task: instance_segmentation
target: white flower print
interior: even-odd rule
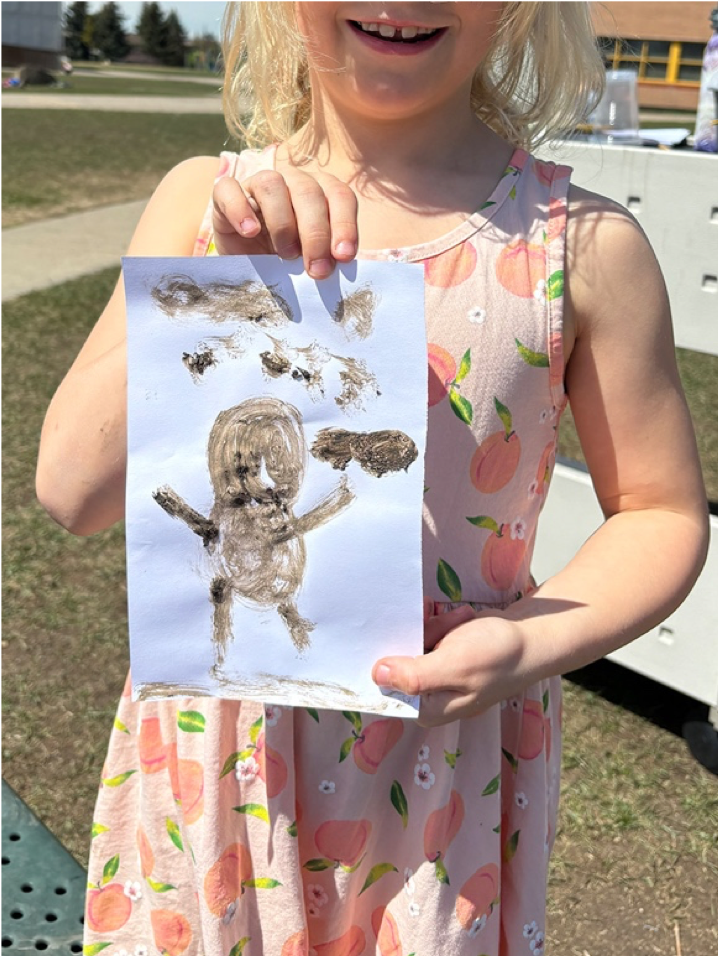
[[[516,712],[520,711],[521,704],[519,699],[514,697],[509,700],[509,704],[512,710]]]
[[[427,761],[430,754],[430,749],[428,745],[424,744],[419,750],[417,755],[417,759],[421,762]]]
[[[393,249],[388,251],[387,256],[387,260],[390,262],[406,262],[408,258],[407,254],[404,250],[398,249]]]
[[[320,791],[326,794],[334,794],[336,790],[336,786],[334,781],[326,780],[326,779],[321,781],[319,788]]]
[[[536,301],[543,302],[546,297],[546,283],[544,279],[540,279],[537,283],[533,293],[533,296]]]
[[[558,410],[556,406],[552,406],[549,412],[549,420],[551,423],[555,423],[558,417]]]
[[[237,909],[238,901],[235,899],[228,904],[224,914],[222,920],[223,925],[228,925],[231,921]]]
[[[432,771],[428,763],[422,763],[416,765],[414,769],[414,780],[416,784],[427,790],[431,788],[435,782],[435,775]]]
[[[123,948],[121,949],[120,949],[116,955],[117,956],[130,956],[130,955],[129,951]]]
[[[530,923],[524,925],[523,930],[523,934],[524,938],[529,939],[533,938],[538,930],[538,925],[535,920]]]
[[[543,956],[545,937],[543,932],[539,930],[535,935],[533,939],[531,939],[529,944],[532,956]]]
[[[487,921],[487,915],[483,914],[479,919],[475,919],[468,931],[469,938],[473,938],[477,936],[485,926]]]
[[[528,498],[533,499],[538,493],[539,483],[535,478],[528,487]]]
[[[500,708],[502,711],[506,709],[508,705],[508,701],[503,699],[500,703]]]
[[[487,314],[486,309],[476,306],[468,310],[467,317],[470,322],[476,324],[482,324],[486,321]]]
[[[135,946],[134,956],[148,956],[148,947],[144,944],[139,944]]]
[[[544,425],[549,419],[550,413],[548,409],[543,409],[539,415],[539,424]]]
[[[249,756],[247,759],[235,761],[235,775],[238,781],[251,781],[256,777],[259,771],[259,765],[253,756]]]
[[[265,720],[266,726],[275,726],[279,720],[282,714],[281,708],[275,705],[265,705]]]
[[[526,524],[524,520],[519,517],[512,522],[510,526],[510,536],[512,540],[523,540],[526,532]]]
[[[409,868],[405,868],[404,873],[404,890],[407,896],[413,896],[415,892],[415,883],[413,874],[413,870]]]
[[[138,881],[127,880],[124,885],[124,894],[134,902],[142,898],[142,890],[141,883]]]
[[[417,903],[412,901],[409,905],[408,908],[409,915],[414,918],[420,916],[420,908]]]
[[[518,807],[523,810],[527,807],[529,802],[528,798],[524,792],[519,791],[515,795],[515,802]]]
[[[318,884],[309,884],[307,887],[307,896],[311,903],[318,907],[324,906],[328,901],[328,895],[322,886]]]
[[[320,910],[315,904],[311,903],[307,907],[307,913],[309,917],[313,917],[315,918],[320,916]]]

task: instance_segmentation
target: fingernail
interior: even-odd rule
[[[277,250],[281,258],[288,259],[297,259],[301,254],[301,250],[300,246],[296,244],[292,244],[285,249]]]
[[[391,676],[391,668],[385,664],[379,664],[376,669],[374,675],[374,680],[377,685],[381,687],[392,687]]]
[[[240,232],[244,235],[250,235],[255,233],[258,227],[258,224],[256,220],[250,218],[246,218],[240,222]]]
[[[353,241],[343,240],[337,245],[336,250],[337,254],[344,256],[353,256],[356,252],[356,245]]]
[[[321,259],[319,260],[314,260],[309,263],[309,274],[316,279],[322,279],[327,277],[331,274],[333,265],[330,259]]]

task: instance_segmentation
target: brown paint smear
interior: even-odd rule
[[[202,538],[215,572],[210,588],[210,601],[213,607],[214,676],[222,670],[228,643],[232,639],[231,608],[234,596],[259,608],[275,608],[286,625],[296,649],[303,651],[309,646],[314,623],[301,617],[295,601],[303,580],[306,560],[304,535],[340,514],[355,499],[346,477],[306,514],[296,517],[293,511],[304,477],[306,449],[301,416],[296,408],[272,397],[253,398],[219,414],[209,435],[208,462],[215,500],[207,519],[193,509],[167,485],[152,495],[165,512],[181,520]]]
[[[376,477],[380,477],[388,472],[406,471],[419,455],[416,446],[410,437],[401,431],[393,430],[384,430],[363,433],[353,432],[338,428],[327,428],[319,431],[310,453],[318,460],[328,462],[336,469],[343,470],[351,460],[356,461],[364,471]]]

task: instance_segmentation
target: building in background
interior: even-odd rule
[[[607,2],[592,4],[594,25],[601,42],[605,62],[609,69],[634,69],[638,75],[639,106],[643,107],[694,111],[697,107],[704,50],[712,32],[710,18],[715,2],[667,1],[661,2]]]
[[[60,58],[64,51],[62,29],[62,2],[8,2],[4,0],[2,4],[2,66],[7,69],[25,64],[44,68],[48,70],[58,70],[60,66]]]

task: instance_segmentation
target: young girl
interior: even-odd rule
[[[317,281],[351,258],[424,262],[430,373],[424,528],[426,655],[377,661],[372,674],[377,683],[422,696],[419,722],[204,698],[132,705],[126,690],[115,724],[95,818],[85,928],[89,953],[236,956],[358,956],[363,953],[474,956],[542,956],[548,855],[554,838],[560,753],[560,674],[588,663],[644,632],[677,607],[698,575],[707,545],[705,500],[691,425],[677,376],[666,293],[655,259],[638,226],[621,207],[569,184],[569,169],[534,159],[525,149],[540,137],[573,127],[599,92],[602,73],[584,3],[250,3],[229,12],[225,55],[227,116],[254,147],[238,156],[191,159],[170,172],[151,199],[130,247],[130,255],[276,254],[302,258]],[[126,459],[124,302],[121,282],[53,401],[44,424],[37,492],[52,516],[76,534],[91,534],[122,518]],[[536,588],[528,572],[532,545],[555,454],[557,426],[568,396],[606,522],[562,572]]]

